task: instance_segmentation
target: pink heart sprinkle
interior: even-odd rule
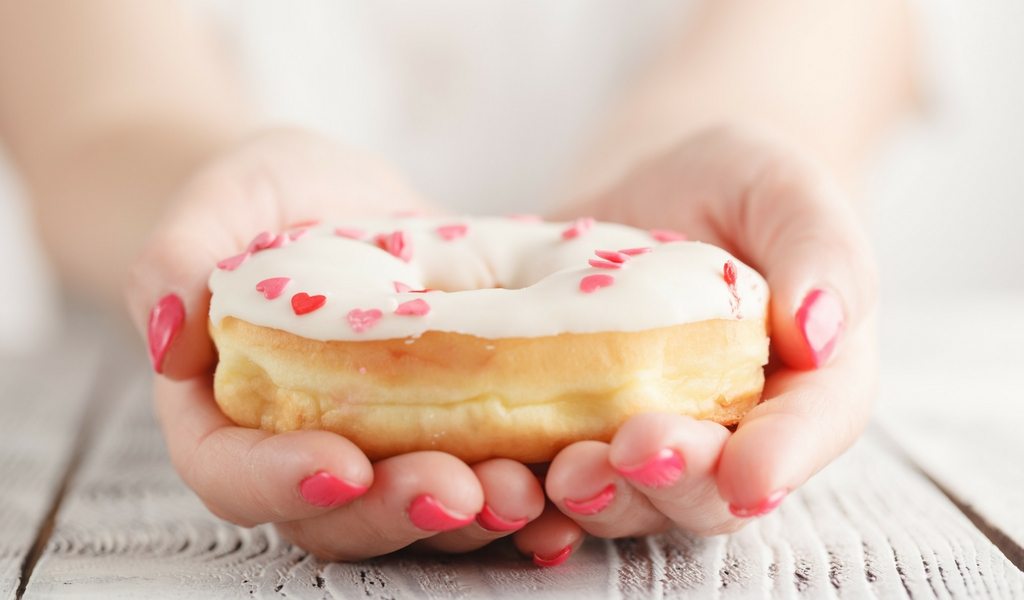
[[[323,295],[310,295],[304,292],[301,292],[294,295],[291,300],[292,308],[296,315],[303,315],[314,311],[322,307],[326,302],[326,297]]]
[[[378,309],[374,309],[362,310],[357,308],[350,311],[346,314],[346,319],[352,329],[357,333],[361,333],[373,327],[383,316],[382,312]]]
[[[288,233],[288,238],[292,241],[296,241],[305,236],[310,230],[306,228],[302,228]]]
[[[639,247],[633,248],[619,250],[620,253],[630,256],[635,256],[644,254],[652,252],[654,250],[650,247]]]
[[[735,286],[737,279],[737,272],[735,264],[731,260],[727,260],[723,266],[723,278],[727,285],[731,287]]]
[[[292,279],[285,277],[274,277],[263,280],[256,284],[255,290],[262,293],[269,300],[275,299],[280,296],[284,289]]]
[[[544,220],[539,215],[529,214],[510,214],[505,217],[512,220],[524,222],[541,222]]]
[[[614,277],[606,274],[596,274],[583,277],[580,282],[579,289],[585,293],[591,293],[601,288],[608,287],[614,283]]]
[[[610,262],[623,263],[627,261],[631,257],[625,253],[606,250],[596,250],[595,255]]]
[[[619,269],[623,266],[619,263],[594,259],[590,259],[588,262],[592,267],[604,269]]]
[[[430,307],[428,303],[421,299],[415,299],[399,304],[394,312],[396,315],[409,316],[424,316],[430,312]]]
[[[440,237],[447,241],[451,241],[463,237],[467,234],[468,227],[464,224],[453,224],[440,226],[436,230]]]
[[[267,231],[263,231],[256,236],[249,244],[247,248],[247,252],[254,253],[268,248],[275,239],[274,235]]]
[[[404,231],[398,230],[393,232],[378,234],[375,238],[376,244],[382,249],[408,263],[412,256],[412,248],[411,241]]]
[[[412,291],[412,287],[408,285],[398,281],[394,281],[393,283],[396,293],[407,293]]]
[[[366,237],[366,231],[358,228],[335,228],[335,234],[341,237],[358,240],[360,240]]]
[[[648,231],[656,241],[663,242],[669,242],[682,241],[686,240],[686,236],[674,230],[662,229],[652,229]]]
[[[224,259],[216,264],[217,268],[228,271],[232,271],[237,268],[249,258],[251,254],[248,252],[243,252],[243,253]]]
[[[587,232],[593,227],[595,220],[590,217],[584,217],[575,220],[572,225],[562,232],[562,239],[567,240],[574,239]]]
[[[275,236],[272,242],[268,245],[266,249],[274,249],[283,247],[288,245],[292,241],[287,234],[282,233]]]

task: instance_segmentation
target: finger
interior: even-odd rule
[[[127,306],[138,329],[147,339],[154,370],[180,380],[207,371],[215,356],[206,330],[209,299],[206,280],[219,261],[243,253],[258,234],[276,235],[298,223],[335,216],[358,216],[374,209],[365,198],[387,198],[395,210],[411,209],[419,203],[411,192],[378,166],[356,160],[320,139],[304,134],[279,132],[257,139],[220,162],[210,165],[182,188],[174,207],[148,241],[146,248],[132,269],[126,289]]]
[[[542,513],[545,503],[545,496],[537,477],[523,464],[507,459],[493,459],[471,466],[483,489],[485,500],[484,506],[473,523],[463,528],[439,534],[422,542],[425,548],[447,552],[468,552],[521,529],[529,522],[535,519]]]
[[[875,354],[873,336],[873,318],[869,318],[866,326],[848,340],[849,350],[836,358],[831,365],[816,371],[778,371],[767,380],[765,391],[766,400],[747,415],[725,446],[719,468],[719,490],[736,516],[749,517],[767,513],[780,503],[787,493],[800,485],[810,476],[845,450],[861,432],[868,418],[875,389]]]
[[[739,255],[752,263],[767,279],[772,297],[770,311],[773,351],[789,366],[800,369],[816,368],[828,363],[841,347],[844,335],[856,329],[876,304],[876,276],[873,257],[859,217],[832,181],[819,169],[790,149],[763,141],[733,140],[738,148],[731,155],[752,157],[760,166],[735,175],[740,184],[726,196],[726,200],[709,206],[711,217],[727,242]]]
[[[215,514],[229,521],[246,526],[316,516],[346,503],[365,493],[373,481],[373,472],[367,457],[348,440],[328,432],[306,431],[275,435],[265,431],[235,427],[221,414],[213,400],[208,377],[176,382],[160,378],[156,381],[155,394],[157,411],[174,465],[183,479]]]
[[[483,491],[474,473],[467,465],[451,455],[432,451],[411,453],[379,461],[374,466],[374,484],[366,494],[348,505],[314,518],[278,524],[279,530],[290,540],[323,559],[352,561],[389,553],[444,531],[450,531],[470,525],[483,505]]]
[[[609,463],[609,445],[603,442],[586,441],[573,444],[562,450],[552,462],[547,474],[545,485],[548,496],[562,512],[577,522],[586,532],[602,537],[620,537],[630,535],[642,535],[663,530],[668,523],[665,517],[653,507],[644,495],[626,483]]]
[[[654,507],[680,528],[699,535],[712,535],[735,530],[742,522],[729,513],[726,503],[719,494],[716,481],[718,460],[730,434],[726,428],[716,423],[673,414],[649,413],[633,417],[621,426],[610,444],[609,463],[634,488],[646,497]]]
[[[578,524],[562,513],[553,504],[548,504],[539,518],[527,524],[524,528],[513,535],[514,544],[521,553],[531,557],[535,565],[542,567],[553,567],[565,563],[583,541],[584,533]]]

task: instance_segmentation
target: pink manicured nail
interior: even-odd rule
[[[590,498],[583,500],[578,500],[565,499],[564,503],[567,508],[579,514],[588,516],[597,514],[611,504],[615,497],[616,487],[614,483],[607,486],[598,493]]]
[[[409,519],[415,526],[423,530],[437,532],[457,529],[470,523],[474,520],[475,516],[467,516],[451,511],[445,507],[431,495],[423,494],[414,499],[408,508]]]
[[[304,500],[315,506],[324,507],[331,507],[343,504],[360,496],[367,491],[368,487],[349,483],[342,480],[324,471],[320,471],[315,474],[304,479],[299,486],[300,493]]]
[[[489,505],[485,504],[482,510],[476,517],[477,523],[483,528],[489,531],[496,532],[508,532],[515,531],[522,528],[528,521],[526,517],[514,520],[508,520],[498,515],[491,509]]]
[[[815,369],[827,363],[833,352],[844,324],[843,307],[834,294],[820,289],[816,289],[808,293],[796,314],[796,321],[811,352]]]
[[[533,555],[533,563],[539,567],[552,567],[560,565],[568,560],[573,550],[571,545],[565,547],[555,554],[549,557],[543,557],[535,553]]]
[[[617,469],[619,473],[632,481],[651,488],[660,488],[670,486],[678,480],[685,470],[685,462],[680,452],[671,448],[664,448],[655,455],[637,467]]]
[[[150,312],[147,331],[149,351],[152,366],[155,372],[159,374],[163,372],[163,362],[167,351],[171,343],[183,326],[185,319],[185,310],[181,298],[174,294],[168,294],[160,299]]]
[[[752,507],[743,508],[730,504],[729,509],[734,516],[742,518],[749,518],[762,516],[770,512],[780,505],[788,493],[787,489],[780,489],[771,494]]]

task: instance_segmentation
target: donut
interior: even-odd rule
[[[647,231],[586,218],[562,224],[518,217],[456,218],[397,217],[311,225],[279,233],[261,232],[241,254],[222,260],[210,276],[210,333],[220,355],[214,378],[215,399],[224,413],[238,425],[279,432],[307,429],[329,430],[352,440],[373,460],[418,450],[442,450],[469,462],[502,456],[529,463],[548,461],[563,447],[580,440],[608,440],[626,419],[639,413],[660,411],[733,425],[760,400],[768,354],[767,285],[758,273],[722,249],[666,230]]]

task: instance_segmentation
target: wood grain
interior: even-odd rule
[[[128,598],[239,597],[340,598],[546,598],[550,597],[639,598],[688,596],[732,598],[759,597],[1024,597],[1024,575],[929,481],[870,431],[855,448],[830,466],[773,514],[730,536],[700,540],[678,532],[649,538],[608,541],[591,539],[561,568],[538,570],[504,543],[466,556],[432,557],[403,553],[355,564],[324,564],[281,540],[270,527],[243,529],[216,520],[184,486],[170,468],[150,410],[147,383],[143,380],[117,401],[116,408],[75,479],[57,517],[55,532],[28,586],[26,598],[62,597],[71,589],[76,597]]]
[[[99,364],[99,352],[83,340],[45,347],[43,354],[17,358],[7,357],[0,361],[0,598],[14,598],[19,586],[23,567],[29,559],[35,542],[52,508],[77,442],[84,408]]]

